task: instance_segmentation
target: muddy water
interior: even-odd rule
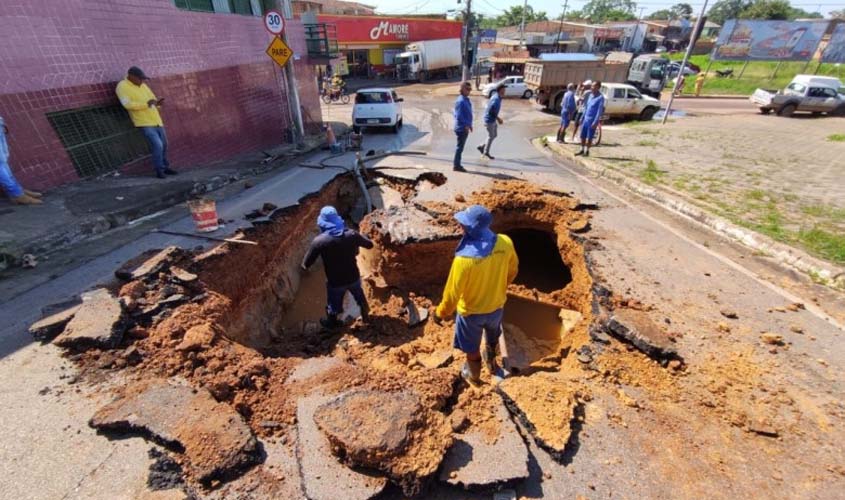
[[[550,306],[510,295],[505,306],[504,317],[505,328],[504,337],[505,348],[510,359],[508,365],[523,369],[529,365],[549,356],[555,356],[560,352],[562,323],[559,318],[560,308]]]

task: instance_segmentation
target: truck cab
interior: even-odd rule
[[[628,71],[627,82],[635,87],[643,93],[659,98],[660,93],[664,88],[667,78],[670,61],[657,54],[651,54],[649,55],[642,55],[634,58]]]
[[[397,77],[400,80],[416,80],[421,72],[422,63],[421,54],[417,52],[406,51],[399,54],[394,57],[394,63],[396,67]]]

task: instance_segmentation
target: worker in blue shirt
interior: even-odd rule
[[[481,154],[491,160],[496,159],[490,155],[490,150],[492,143],[497,136],[498,125],[503,124],[503,120],[499,116],[503,97],[505,93],[506,85],[502,84],[496,88],[496,93],[492,95],[487,105],[484,117],[484,123],[488,133],[486,142],[477,148]]]
[[[604,112],[605,102],[605,97],[600,93],[601,86],[601,82],[597,81],[592,84],[592,91],[588,98],[581,127],[581,150],[575,155],[580,155],[589,156],[589,150],[592,144],[596,129]]]
[[[567,86],[567,90],[563,97],[561,105],[561,121],[557,136],[557,142],[561,143],[565,143],[565,138],[566,130],[573,118],[576,111],[575,84],[570,82]]]
[[[461,163],[461,158],[468,136],[473,130],[472,124],[473,120],[472,105],[469,99],[469,95],[472,89],[471,82],[462,82],[460,89],[460,94],[455,102],[454,111],[454,118],[455,120],[454,131],[457,137],[457,144],[453,162],[453,171],[466,172],[466,170]]]

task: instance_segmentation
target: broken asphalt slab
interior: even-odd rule
[[[37,340],[43,342],[49,342],[62,332],[74,316],[81,306],[81,300],[75,300],[42,309],[45,315],[42,319],[34,323],[29,327],[28,332]]]
[[[127,327],[125,313],[122,303],[106,289],[100,288],[81,295],[83,301],[63,330],[52,342],[56,345],[65,349],[84,350],[93,347],[114,348],[119,344]]]
[[[331,443],[333,453],[348,465],[365,467],[381,471],[402,488],[404,496],[415,497],[422,493],[439,466],[452,441],[451,427],[441,413],[424,408],[418,395],[409,391],[392,392],[364,389],[354,389],[339,396],[319,408],[314,416],[315,421]]]
[[[460,486],[467,489],[478,487],[503,484],[527,478],[529,474],[528,468],[529,454],[528,449],[515,424],[511,421],[509,413],[501,399],[497,398],[500,402],[494,417],[501,422],[499,435],[492,441],[479,431],[455,435],[455,441],[445,456],[439,476],[440,480],[454,486]]]
[[[565,452],[573,432],[572,425],[579,402],[577,383],[554,372],[538,372],[531,375],[506,378],[497,387],[497,391],[502,397],[507,407],[519,420],[522,425],[529,431],[537,445],[544,449],[555,459],[559,461],[564,460]]]
[[[643,312],[631,309],[615,310],[608,322],[607,328],[610,333],[618,338],[631,344],[650,357],[657,359],[668,359],[677,358],[678,354],[667,334]]]
[[[334,399],[335,395],[314,394],[300,399],[297,404],[297,438],[296,453],[299,464],[303,490],[306,498],[310,500],[335,500],[341,498],[345,500],[367,500],[379,494],[387,486],[387,479],[376,474],[354,470],[342,464],[333,456],[330,443],[314,421],[314,415],[318,408]]]
[[[242,416],[227,404],[217,402],[208,391],[158,380],[144,387],[130,388],[128,395],[104,406],[89,421],[90,426],[104,433],[129,433],[143,436],[185,456],[189,472],[201,482],[206,483],[214,479],[231,479],[261,459],[258,443]]]
[[[151,274],[159,272],[168,267],[185,252],[178,247],[174,246],[170,246],[161,250],[153,249],[142,253],[138,256],[126,262],[118,268],[115,272],[116,277],[128,281],[143,278]]]

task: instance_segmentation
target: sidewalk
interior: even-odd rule
[[[669,125],[633,123],[604,127],[601,145],[592,149],[589,158],[573,156],[578,148],[571,144],[557,144],[552,136],[548,137],[548,148],[556,154],[576,163],[594,174],[610,180],[675,212],[698,221],[726,237],[740,242],[784,265],[805,272],[813,281],[841,289],[845,289],[845,204],[845,183],[842,176],[845,172],[845,143],[831,141],[827,135],[842,122],[838,119],[797,118],[786,120],[758,115],[713,116],[677,118]]]
[[[196,197],[241,182],[245,189],[251,186],[250,179],[288,165],[294,158],[319,148],[324,142],[324,135],[307,136],[301,149],[289,144],[243,154],[208,165],[182,170],[175,176],[159,179],[151,175],[128,175],[117,172],[63,186],[45,193],[43,206],[16,206],[5,200],[0,201],[0,279],[7,281],[22,272],[32,273],[20,267],[21,257],[26,254],[34,255],[41,264],[60,251],[66,252],[70,248],[94,237],[100,237],[113,230],[135,224],[140,219],[156,214]],[[348,126],[334,121],[333,126],[337,134],[344,133]]]

